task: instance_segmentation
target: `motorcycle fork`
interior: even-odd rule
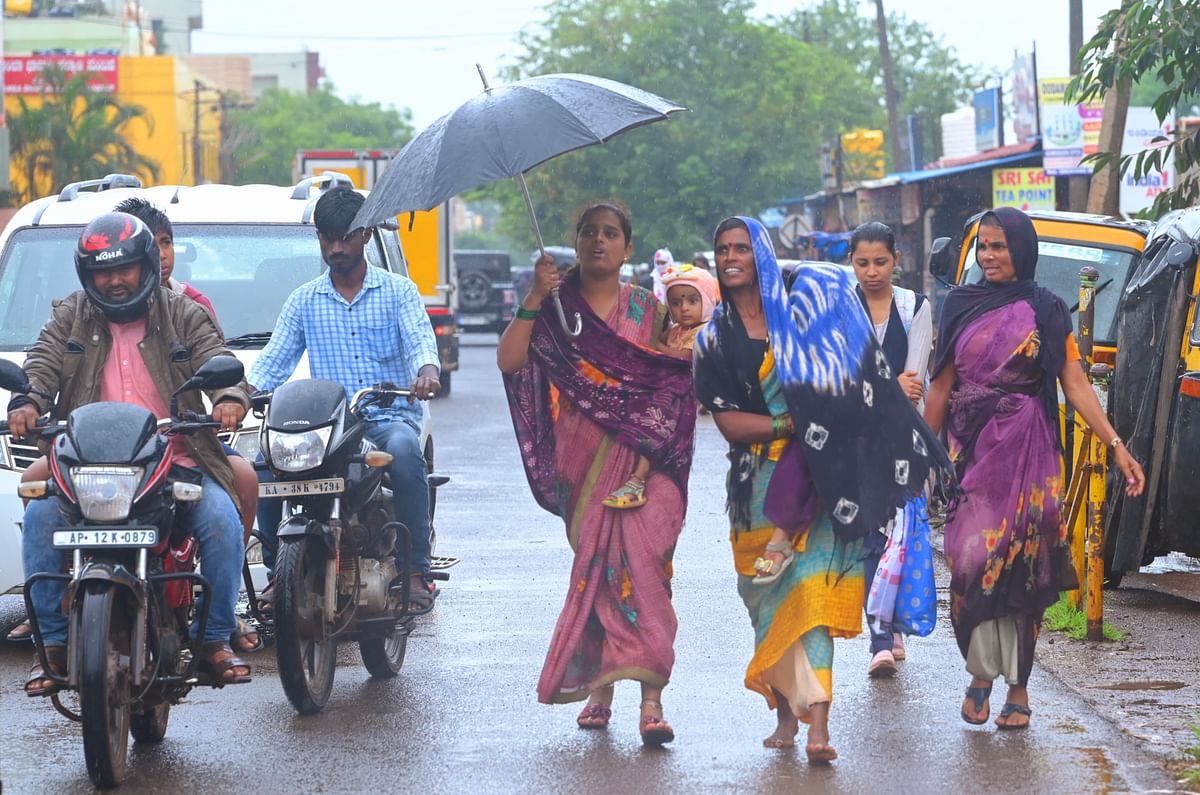
[[[340,515],[341,497],[333,497],[330,513],[329,524],[333,535],[335,555],[326,559],[325,578],[324,621],[327,627],[333,624],[337,611],[337,595],[338,575],[340,564],[340,544],[341,526]]]

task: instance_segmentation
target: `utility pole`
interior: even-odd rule
[[[882,0],[875,0],[881,64],[884,76],[886,109],[888,121],[888,136],[893,170],[903,170],[909,167],[904,158],[904,144],[900,131],[900,124],[898,116],[898,101],[893,72],[893,65],[890,53],[886,17]]]
[[[1131,83],[1128,78],[1116,82],[1104,96],[1103,116],[1098,151],[1110,153],[1113,157],[1103,168],[1093,174],[1087,204],[1088,212],[1115,216],[1119,214],[1120,196],[1119,158],[1121,153],[1131,92]],[[1123,15],[1115,31],[1114,48],[1118,53],[1125,49],[1126,37]],[[1123,11],[1129,4],[1127,0],[1121,4]]]
[[[1070,73],[1072,77],[1078,74],[1080,69],[1080,55],[1083,45],[1083,0],[1069,0],[1069,25]],[[1068,210],[1079,212],[1084,211],[1088,201],[1088,190],[1089,178],[1085,176],[1069,176],[1068,181]]]
[[[193,159],[193,185],[200,185],[202,173],[201,162],[200,117],[200,110],[202,83],[197,78],[194,82],[193,127],[192,155]]]

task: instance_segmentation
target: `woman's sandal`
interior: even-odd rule
[[[201,645],[200,652],[202,658],[198,669],[209,676],[209,684],[216,687],[221,687],[225,685],[247,683],[251,681],[251,677],[249,673],[239,675],[234,673],[234,669],[243,668],[249,671],[251,667],[234,653],[228,642],[224,641],[212,641]]]
[[[824,744],[810,744],[806,745],[806,755],[810,765],[827,765],[838,758],[836,750],[830,745],[826,743]]]
[[[27,641],[32,638],[32,626],[30,621],[26,619],[12,628],[6,636],[6,641],[15,643]]]
[[[1031,708],[1017,703],[1007,702],[1003,707],[996,724],[1000,730],[1020,730],[1028,728],[1030,724],[1029,719],[1020,724],[999,723],[999,719],[1005,719],[1009,718],[1014,714],[1020,714],[1026,716],[1026,718],[1031,718],[1032,712]]]
[[[664,719],[653,715],[642,714],[640,725],[640,733],[643,745],[649,747],[659,747],[674,740],[675,736],[672,726]],[[648,707],[663,712],[662,704],[656,700],[646,699],[641,702],[640,706],[643,710]]]
[[[581,712],[577,717],[577,724],[580,728],[587,729],[603,729],[607,727],[612,714],[610,706],[598,703],[593,703],[585,706]]]
[[[52,695],[60,690],[60,685],[46,677],[46,672],[41,663],[40,655],[36,655],[24,688],[26,695],[31,697]],[[65,645],[45,646],[45,652],[50,672],[60,676],[65,675],[67,665]]]
[[[984,705],[988,703],[992,689],[990,684],[986,687],[977,687],[969,686],[966,688],[965,697],[972,699],[972,705],[976,713],[983,709]],[[983,715],[982,718],[976,719],[971,718],[967,713],[964,705],[960,712],[962,719],[969,724],[974,725],[982,725],[986,723],[990,716],[990,705],[988,713]]]
[[[603,506],[616,509],[630,509],[640,507],[646,503],[645,488],[645,482],[632,477],[601,502]]]
[[[243,620],[239,620],[237,628],[231,635],[230,645],[235,648],[237,653],[252,653],[263,649],[263,641],[260,633],[253,627]],[[248,639],[253,636],[253,641]]]
[[[757,574],[752,580],[752,585],[766,585],[775,582],[792,563],[795,557],[793,545],[787,541],[773,541],[766,544],[765,553],[780,553],[785,557],[779,562],[763,557],[758,558],[755,562],[754,567]]]

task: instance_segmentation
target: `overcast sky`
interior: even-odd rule
[[[193,34],[192,49],[198,53],[315,51],[339,95],[411,109],[418,130],[482,89],[473,64],[479,61],[491,77],[519,51],[514,39],[517,32],[544,19],[540,0],[337,0],[204,0],[204,29]],[[1040,76],[1065,76],[1068,71],[1068,0],[1005,0],[1001,3],[972,0],[885,0],[886,9],[923,21],[965,60],[990,68],[1009,68],[1015,50],[1028,51],[1036,40]],[[1084,0],[1085,41],[1105,11],[1118,5],[1120,0]],[[757,8],[760,15],[779,15],[815,4],[807,0],[759,0]],[[862,13],[873,15],[874,3],[861,0]]]

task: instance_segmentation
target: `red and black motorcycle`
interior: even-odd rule
[[[24,582],[25,602],[46,679],[78,694],[78,714],[63,704],[56,693],[50,696],[58,712],[81,723],[85,757],[90,778],[99,787],[116,787],[125,775],[129,735],[139,742],[154,743],[165,737],[170,709],[195,686],[223,686],[198,670],[211,597],[202,599],[196,636],[188,630],[196,608],[195,595],[211,593],[208,581],[196,571],[197,544],[177,520],[201,497],[200,472],[174,464],[168,437],[220,428],[209,416],[178,411],[178,395],[188,391],[234,387],[243,379],[243,365],[231,355],[209,359],[171,398],[171,419],[158,421],[148,409],[124,403],[100,402],[75,408],[66,420],[41,428],[40,433],[51,442],[49,480],[21,483],[20,494],[25,499],[57,499],[63,523],[53,531],[52,545],[70,556],[69,572],[36,572]],[[65,582],[68,635],[65,676],[51,672],[30,595],[33,584],[54,580]],[[20,395],[34,392],[19,365],[0,360],[0,386]]]

